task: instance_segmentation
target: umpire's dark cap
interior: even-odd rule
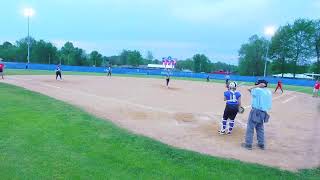
[[[257,85],[263,83],[267,86],[264,87],[267,87],[268,86],[268,82],[266,80],[262,79],[258,80],[256,83],[255,81],[255,85]]]

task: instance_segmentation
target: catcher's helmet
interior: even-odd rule
[[[237,83],[236,82],[232,82],[229,84],[229,88],[232,89],[236,89],[237,87]]]

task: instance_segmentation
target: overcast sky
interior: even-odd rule
[[[297,18],[308,18],[315,19],[320,17],[320,0],[28,0],[1,0],[0,19],[0,43],[8,40],[13,42],[27,35],[27,21],[23,14],[23,8],[32,7],[36,13],[30,20],[31,36],[38,40],[42,39],[53,42],[56,46],[60,47],[67,41],[73,42],[75,46],[85,49],[88,54],[95,49],[107,56],[119,54],[122,49],[140,50],[145,57],[147,50],[151,50],[156,58],[171,56],[181,59],[189,58],[196,53],[204,53],[213,61],[223,61],[228,63],[237,64],[238,50],[243,43],[253,34],[263,35],[264,27],[268,25],[278,26],[293,22]]]

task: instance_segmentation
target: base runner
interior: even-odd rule
[[[226,105],[223,116],[221,124],[221,128],[218,132],[220,133],[218,134],[226,134],[230,135],[231,134],[234,127],[234,121],[236,117],[239,110],[239,107],[241,107],[241,96],[240,92],[236,91],[237,85],[237,83],[236,82],[232,82],[229,84],[229,88],[228,90],[224,92],[224,100],[226,101]],[[227,127],[227,122],[228,124],[228,130]]]

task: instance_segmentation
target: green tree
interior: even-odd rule
[[[157,59],[155,59],[151,62],[154,64],[159,64],[161,62]]]
[[[41,41],[36,41],[36,42],[33,47],[32,54],[32,58],[34,61],[35,62],[45,64],[57,63],[58,61],[58,56],[57,49],[53,44],[49,42],[45,42],[44,40],[39,40]]]
[[[154,63],[153,62],[154,57],[152,52],[151,51],[147,51],[146,57],[143,59],[143,64],[145,65]]]
[[[189,70],[193,71],[194,69],[194,63],[193,59],[185,59],[187,60],[183,60],[177,61],[176,66],[177,69],[182,70]]]
[[[62,48],[61,47],[60,54],[61,64],[70,65],[71,65],[73,60],[72,60],[73,58],[75,49],[73,43],[71,42],[66,42]]]
[[[19,62],[26,62],[27,56],[28,39],[27,37],[22,39],[16,41],[17,50],[16,48],[16,60]],[[36,43],[36,40],[34,38],[30,37],[30,62],[33,63],[35,59],[32,57],[33,45],[37,44]]]
[[[220,62],[215,62],[217,63],[212,63],[212,67],[211,71],[223,70],[225,71],[232,72],[236,72],[238,71],[238,67],[234,65],[231,65],[226,63]]]
[[[153,53],[151,51],[147,51],[147,55],[146,58],[147,60],[151,60],[151,62],[154,58]]]
[[[90,61],[88,59],[87,55],[83,49],[76,47],[70,42],[66,42],[64,46],[62,47],[60,51],[60,55],[61,63],[67,65],[75,65],[79,66],[86,65],[90,65]]]
[[[107,57],[108,64],[115,65],[122,65],[121,62],[121,56],[109,56],[111,57]]]
[[[143,59],[139,51],[135,50],[133,51],[128,51],[128,57],[127,55],[128,64],[134,66],[138,66],[142,64],[143,60]]]
[[[0,46],[0,57],[6,60],[14,60],[16,59],[16,55],[17,47],[9,42],[5,42],[1,45]]]
[[[135,50],[134,51],[128,50],[123,50],[120,55],[120,61],[119,65],[126,65],[137,66],[143,64],[143,60],[142,56],[139,51]]]
[[[101,66],[104,67],[108,66],[110,63],[108,57],[104,56],[102,58],[102,62]]]
[[[91,64],[90,63],[88,59],[88,55],[86,54],[85,50],[82,49],[77,47],[78,48],[75,48],[73,55],[72,63],[71,65],[83,66],[87,66]]]
[[[98,51],[92,51],[89,56],[90,65],[92,65],[96,67],[98,67],[102,65],[103,57]]]
[[[286,25],[279,28],[273,37],[271,41],[271,43],[269,53],[269,57],[273,60],[272,67],[272,71],[275,73],[281,73],[283,78],[283,74],[290,71],[288,68],[288,65],[289,59],[292,59],[292,54],[290,54],[290,46],[292,42],[292,30],[290,26],[291,25]]]
[[[120,61],[116,64],[121,65],[127,65],[128,63],[128,56],[130,51],[128,50],[123,50],[120,55],[120,60],[119,58]]]
[[[195,72],[209,72],[211,71],[211,67],[210,60],[203,54],[197,54],[195,55],[194,55],[192,59],[193,59],[193,62],[194,68],[193,68]]]
[[[305,65],[312,56],[313,52],[312,47],[312,38],[314,34],[314,29],[313,22],[309,20],[301,19],[299,19],[295,21],[291,27],[292,36],[291,36],[290,41],[290,45],[289,54],[293,55],[289,62],[293,65],[292,73],[293,71],[294,78],[296,74],[298,69],[296,68],[300,65]]]
[[[257,35],[254,35],[249,38],[249,42],[242,45],[239,51],[239,73],[242,75],[250,75],[259,76],[263,75],[264,69],[264,65],[265,61],[268,42],[266,39],[258,37]]]
[[[314,29],[313,42],[312,42],[314,45],[315,53],[317,60],[315,64],[315,67],[313,72],[315,72],[319,74],[320,72],[320,20],[317,20],[313,22]]]

